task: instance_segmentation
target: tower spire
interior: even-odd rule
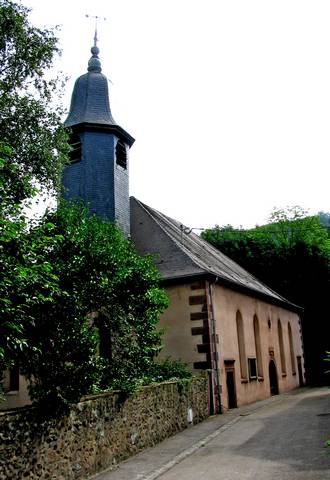
[[[92,56],[89,61],[88,64],[88,71],[91,72],[95,72],[99,73],[102,71],[101,64],[101,63],[98,56],[99,54],[99,49],[97,45],[98,40],[97,33],[97,24],[98,20],[103,19],[101,20],[106,20],[106,18],[104,17],[90,15],[86,14],[86,17],[89,18],[95,19],[95,27],[94,40],[94,44],[91,49]]]
[[[97,19],[95,23],[95,27],[94,42],[94,47],[97,47],[97,40],[98,42],[97,33]]]
[[[72,150],[70,154],[71,163],[65,167],[63,174],[63,197],[69,199],[80,199],[85,202],[90,213],[109,220],[118,223],[125,235],[129,234],[130,225],[129,202],[129,168],[128,151],[134,141],[130,134],[117,124],[113,118],[110,107],[108,85],[108,79],[101,71],[101,64],[99,58],[97,23],[98,17],[95,17],[95,29],[93,45],[91,50],[92,56],[88,64],[88,71],[82,75],[76,80],[72,94],[70,110],[64,125],[70,128]]]

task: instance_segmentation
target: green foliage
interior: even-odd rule
[[[29,10],[25,7],[10,0],[0,0],[0,139],[3,145],[11,146],[11,155],[7,156],[5,165],[0,165],[2,188],[1,196],[2,210],[7,206],[17,205],[34,194],[36,181],[41,188],[47,190],[59,187],[61,170],[66,158],[68,147],[66,140],[67,136],[61,123],[62,109],[57,104],[63,84],[59,78],[49,79],[46,75],[47,71],[52,65],[54,57],[59,53],[56,36],[52,30],[41,30],[30,25],[28,16]]]
[[[58,187],[62,165],[65,161],[68,148],[65,134],[60,119],[61,111],[55,101],[61,83],[56,79],[46,79],[46,71],[52,64],[54,56],[58,53],[56,37],[52,31],[38,29],[30,25],[28,18],[28,9],[10,0],[0,0],[0,316],[0,370],[12,363],[12,359],[24,346],[26,342],[24,335],[25,325],[30,323],[30,307],[47,298],[50,302],[55,286],[52,269],[43,256],[45,247],[50,241],[47,225],[28,236],[28,222],[22,205],[37,193],[36,184],[42,189],[50,189]]]
[[[324,351],[329,349],[329,325],[328,294],[330,286],[330,241],[327,229],[321,224],[318,216],[306,216],[307,212],[298,207],[294,207],[287,209],[275,209],[270,216],[268,224],[247,230],[236,230],[230,226],[218,227],[203,232],[202,236],[217,248],[230,257],[276,291],[292,302],[303,307],[304,311],[302,317],[307,378],[310,383],[324,382],[323,371],[323,363]]]
[[[154,382],[160,382],[172,380],[177,380],[188,379],[192,377],[192,373],[191,372],[186,364],[180,361],[168,358],[163,361],[158,361],[153,364],[151,371],[151,376],[150,380]]]
[[[19,205],[12,204],[2,201],[0,208],[0,351],[0,371],[9,366],[13,360],[26,344],[25,332],[25,325],[34,320],[30,317],[31,308],[42,302],[50,301],[57,287],[56,279],[44,254],[45,249],[54,240],[49,238],[49,227],[45,225],[37,231],[28,232],[26,219]],[[16,167],[8,161],[12,150],[0,145],[0,172],[7,168],[7,174],[0,177],[0,198],[7,200],[5,183],[11,170]]]
[[[29,379],[29,392],[33,400],[46,406],[45,410],[53,410],[79,400],[82,395],[109,388],[120,388],[129,392],[147,377],[153,367],[153,360],[160,348],[160,336],[155,327],[160,313],[167,305],[166,295],[158,286],[158,273],[149,258],[140,258],[114,225],[87,215],[86,209],[79,205],[61,204],[56,212],[48,213],[41,219],[32,223],[27,220],[23,207],[38,190],[55,191],[59,189],[61,172],[68,150],[67,135],[61,123],[62,110],[57,104],[63,82],[57,78],[50,80],[46,73],[59,51],[54,31],[34,28],[29,22],[27,8],[10,0],[0,0],[0,344],[0,371],[18,361],[21,373]]]
[[[167,305],[166,295],[158,286],[159,276],[150,259],[139,257],[130,244],[113,224],[88,215],[86,209],[80,205],[62,203],[56,212],[48,213],[27,235],[34,243],[47,232],[49,243],[39,243],[39,254],[43,264],[49,267],[53,279],[44,286],[48,289],[39,300],[30,305],[29,321],[24,324],[23,336],[26,343],[19,356],[22,373],[31,381],[30,392],[32,399],[42,402],[57,404],[78,401],[82,395],[103,389],[114,388],[130,391],[147,375],[160,348],[160,336],[155,327],[161,312]],[[101,357],[96,352],[99,341]],[[51,296],[45,295],[52,286]]]

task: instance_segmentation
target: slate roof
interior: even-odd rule
[[[101,63],[98,56],[100,50],[95,45],[91,49],[92,56],[88,63],[88,72],[80,76],[75,83],[71,99],[70,111],[67,118],[63,124],[67,127],[83,127],[84,130],[93,129],[111,130],[130,147],[134,142],[134,138],[114,121],[111,111],[109,98],[108,81],[107,77],[101,73]]]
[[[94,71],[89,71],[89,72],[79,77],[76,81],[74,86],[69,114],[64,124],[69,127],[83,123],[88,123],[106,125],[116,125],[116,123],[112,116],[109,103],[108,82],[107,77],[100,72]]]
[[[176,281],[191,277],[206,276],[212,276],[219,282],[230,288],[243,292],[251,296],[260,297],[272,303],[293,311],[298,312],[302,309],[295,305],[268,287],[236,263],[193,232],[188,234],[183,231],[181,223],[144,204],[132,196],[130,202],[131,214],[131,238],[138,252],[143,255],[149,253],[155,255],[155,263],[163,279],[167,281]]]

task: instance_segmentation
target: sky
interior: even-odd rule
[[[24,0],[23,4],[32,8],[31,21],[36,26],[60,26],[59,37],[63,54],[55,66],[69,76],[63,99],[68,109],[75,79],[86,71],[94,34],[94,23],[85,14],[107,17],[98,24],[99,45],[103,72],[109,79],[111,111],[116,121],[137,140],[130,150],[130,194],[149,205],[193,228],[202,228],[228,224],[246,227],[264,223],[273,208],[299,205],[313,213],[330,210],[330,1],[323,0],[114,0],[74,1]]]

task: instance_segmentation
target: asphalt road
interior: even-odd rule
[[[330,447],[325,447],[325,440],[330,438],[330,389],[318,389],[308,390],[302,389],[293,394],[280,396],[278,402],[272,402],[255,411],[241,415],[238,421],[234,422],[209,442],[197,449],[194,453],[175,465],[165,473],[159,476],[159,480],[296,480],[330,480]]]

